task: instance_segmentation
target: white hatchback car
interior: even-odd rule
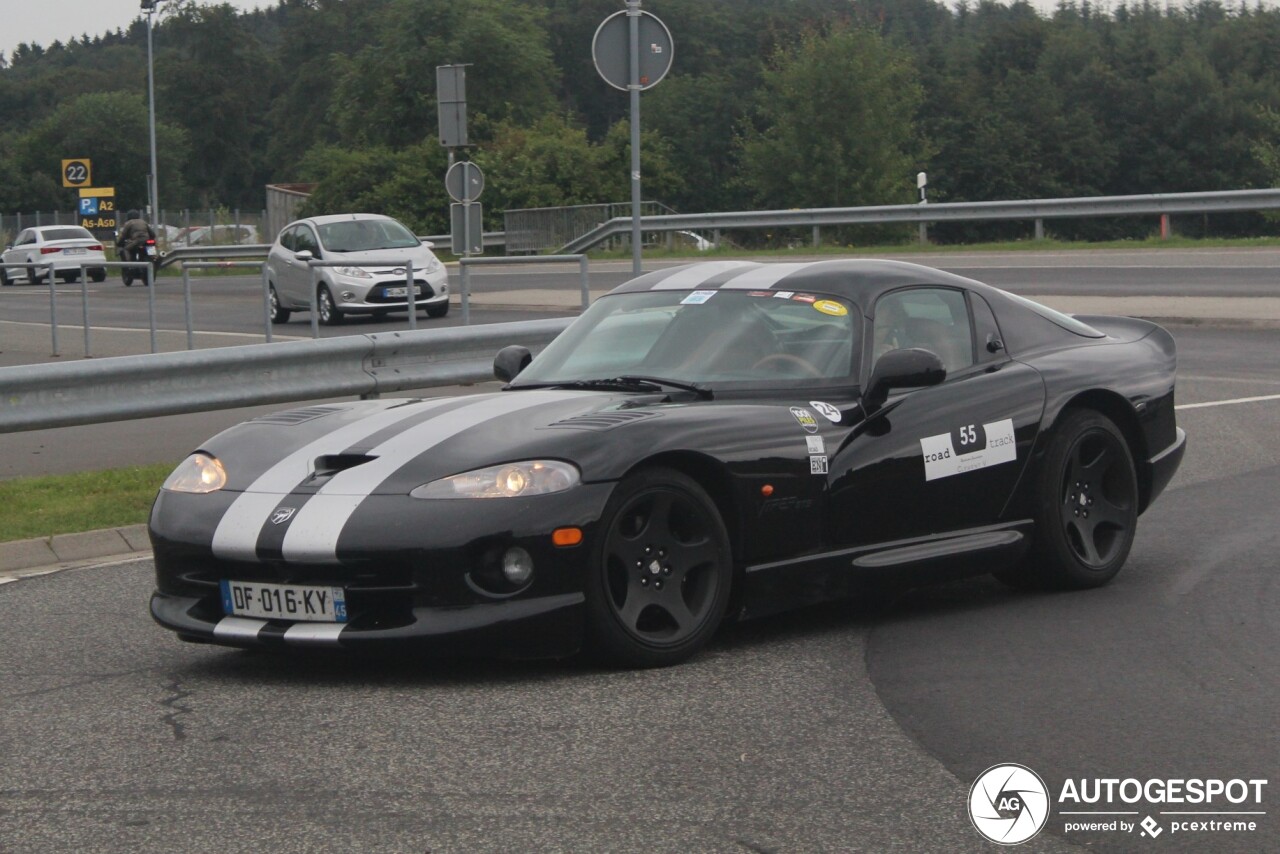
[[[346,214],[311,217],[290,223],[280,233],[270,250],[267,262],[272,322],[286,323],[293,311],[311,310],[312,269],[307,261],[344,262],[338,266],[315,266],[316,307],[320,322],[329,325],[340,323],[346,314],[364,313],[382,317],[392,311],[406,311],[408,304],[405,261],[412,262],[416,292],[415,307],[425,309],[429,317],[444,317],[449,310],[448,273],[431,250],[431,245],[420,241],[408,228],[391,217],[369,214]]]
[[[106,261],[102,243],[85,228],[72,225],[52,225],[28,228],[20,232],[12,245],[5,247],[0,265],[0,285],[9,286],[19,279],[25,279],[28,283],[36,284],[48,279],[49,268],[34,265],[53,263],[53,274],[65,281],[77,281],[81,266]],[[88,275],[95,282],[102,282],[106,276],[106,267],[87,266]]]

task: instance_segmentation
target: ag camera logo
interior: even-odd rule
[[[978,833],[990,841],[1004,845],[1016,845],[1032,839],[1043,829],[1049,817],[1050,801],[1047,787],[1040,776],[1027,767],[1016,764],[999,764],[987,769],[975,780],[969,794],[968,807],[970,819]]]

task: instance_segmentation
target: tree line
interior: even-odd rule
[[[643,7],[664,19],[675,39],[672,74],[642,97],[645,195],[683,212],[908,203],[916,200],[915,173],[928,172],[930,201],[969,201],[1238,189],[1271,186],[1280,174],[1280,12],[1258,5],[1122,3],[1109,10],[1067,1],[1045,16],[1025,2],[946,5],[932,0],[647,0]],[[467,62],[472,156],[486,171],[486,209],[498,227],[503,209],[624,201],[629,198],[627,97],[602,82],[591,63],[591,35],[620,0],[290,0],[253,12],[183,0],[163,5],[154,32],[162,207],[261,207],[265,183],[315,181],[311,212],[370,210],[393,214],[425,234],[447,231],[446,154],[436,139],[435,66]],[[115,186],[122,206],[142,206],[148,168],[145,23],[140,19],[115,32],[49,45],[20,45],[0,67],[0,212],[74,208],[74,197],[60,186],[60,158],[92,156],[96,183]],[[1071,237],[1141,236],[1151,223],[1120,221],[1056,224]],[[1185,226],[1210,233],[1259,234],[1273,227],[1261,216],[1236,214]],[[952,224],[933,231],[941,239],[1017,236],[1025,226]]]

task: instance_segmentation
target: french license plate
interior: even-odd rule
[[[64,250],[64,254],[69,255],[78,255],[85,254],[86,250],[82,248],[69,248]]]
[[[344,589],[336,587],[289,585],[233,581],[224,579],[220,583],[223,610],[226,615],[285,620],[316,622],[347,622],[347,616]]]

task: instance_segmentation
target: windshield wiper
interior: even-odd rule
[[[666,387],[695,393],[701,399],[712,399],[712,389],[700,384],[687,383],[661,378],[642,376],[626,375],[612,378],[597,378],[567,381],[512,385],[512,389],[549,388],[564,388],[594,390],[599,389],[644,392],[660,392]]]

